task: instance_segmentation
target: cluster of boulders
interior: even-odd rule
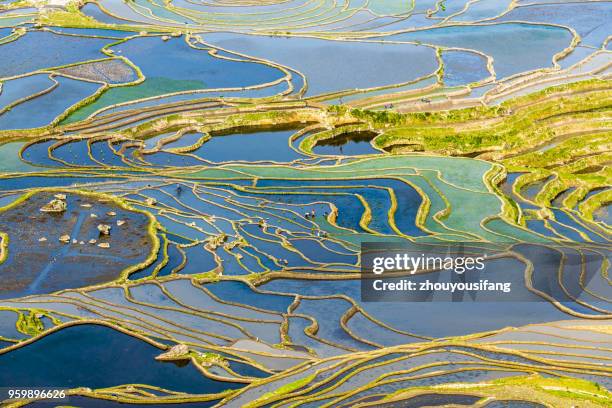
[[[52,200],[41,208],[40,209],[41,212],[52,213],[64,213],[67,209],[66,194],[56,194]],[[110,236],[112,227],[108,224],[101,223],[96,226],[100,236]],[[86,241],[79,241],[67,234],[64,234],[59,237],[59,241],[66,244],[70,243],[84,245]],[[99,244],[97,239],[92,238],[87,242],[91,245],[96,245],[101,248],[110,248],[110,244],[107,242],[100,242]],[[110,217],[113,217],[117,215],[115,211],[110,211],[105,214]],[[121,226],[125,224],[126,220],[117,220],[116,222],[117,226]],[[91,208],[92,204],[87,203],[79,205],[84,208]],[[47,241],[47,237],[41,237],[37,240],[42,243]],[[90,218],[97,218],[98,214],[91,213]]]
[[[71,240],[71,236],[67,234],[66,234],[59,236],[59,241],[66,244],[70,244],[68,243],[83,245],[85,244],[85,241],[77,241],[79,240],[72,238]],[[89,239],[88,244],[92,245],[96,245],[101,248],[110,248],[110,244],[106,242],[104,242],[98,243],[96,239]],[[42,237],[40,239],[39,237],[39,242],[46,242],[48,238]]]

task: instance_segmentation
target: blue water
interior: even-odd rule
[[[121,55],[128,58],[141,69],[147,79],[138,85],[132,86],[128,90],[117,88],[108,90],[101,98],[85,109],[91,113],[97,110],[119,102],[125,102],[177,92],[207,89],[246,87],[274,81],[285,76],[281,71],[263,64],[252,62],[239,62],[216,58],[210,55],[207,50],[196,49],[189,46],[184,37],[172,38],[164,42],[159,35],[151,37],[137,37],[112,47],[116,55]]]
[[[50,139],[48,140],[40,141],[33,143],[29,144],[21,154],[22,160],[37,166],[56,167],[62,166],[63,165],[49,157],[49,149],[59,141],[56,139]]]
[[[217,264],[213,255],[200,246],[194,246],[186,248],[185,249],[188,261],[184,268],[178,273],[183,274],[196,274],[210,271],[217,267]]]
[[[145,76],[167,78],[171,79],[197,81],[203,84],[202,88],[219,88],[254,85],[275,80],[283,76],[281,71],[258,63],[227,61],[210,56],[206,50],[200,50],[192,48],[187,44],[184,37],[171,39],[165,42],[158,37],[141,37],[113,47],[115,52],[125,56],[141,68]],[[158,57],[163,54],[163,58]]]
[[[81,8],[81,12],[87,16],[91,16],[96,20],[103,23],[112,24],[129,24],[131,21],[124,20],[117,18],[105,13],[99,8],[97,4],[93,3],[87,3]]]
[[[75,184],[90,183],[118,180],[124,180],[120,178],[106,177],[71,177],[63,175],[58,177],[48,176],[23,176],[3,178],[0,187],[0,191],[5,191],[17,189],[24,189],[40,187],[47,187],[70,186]]]
[[[206,288],[222,300],[229,302],[239,303],[270,311],[281,313],[285,313],[293,301],[293,296],[286,296],[270,294],[262,294],[255,291],[246,284],[239,281],[225,281],[206,285]]]
[[[175,131],[169,131],[171,132],[166,132],[156,135],[153,136],[144,140],[143,150],[152,149],[154,149],[157,145],[158,141],[159,141],[170,136],[175,134],[177,132]]]
[[[393,44],[359,43],[294,37],[288,38],[254,36],[226,33],[211,33],[203,36],[205,41],[220,47],[252,56],[265,58],[298,70],[308,78],[308,96],[358,88],[368,88],[407,82],[434,72],[437,68],[434,49],[408,44]],[[317,56],[312,58],[305,58],[305,56]]]
[[[5,77],[28,73],[39,69],[69,64],[92,59],[98,59],[106,56],[99,51],[103,46],[113,41],[108,39],[86,38],[60,35],[49,32],[31,31],[15,41],[0,45],[0,53],[3,57],[0,61],[0,77]]]
[[[90,144],[91,153],[92,157],[107,166],[112,166],[123,167],[128,166],[121,159],[121,157],[114,152],[109,145],[108,140],[104,140],[100,141],[97,141]]]
[[[519,23],[507,23],[505,24],[475,26],[463,25],[429,29],[392,35],[383,38],[392,41],[414,41],[441,46],[466,48],[480,51],[494,58],[494,66],[498,80],[521,72],[542,68],[551,67],[553,55],[561,51],[571,44],[572,34],[564,28],[532,25]]]
[[[612,20],[612,3],[608,2],[575,2],[577,3],[537,5],[518,7],[495,21],[525,21],[537,23],[546,23],[564,25],[569,26],[575,29],[581,37],[581,45],[588,45],[600,48],[608,35],[610,35],[610,23]]]
[[[277,85],[268,87],[241,91],[229,91],[203,92],[165,96],[140,102],[135,101],[128,104],[107,109],[100,115],[103,115],[131,109],[137,109],[151,106],[155,106],[182,101],[191,101],[208,98],[231,97],[264,97],[274,95],[282,92],[287,89],[287,84],[283,82]]]
[[[51,155],[55,158],[77,166],[90,166],[96,167],[100,165],[89,158],[88,151],[88,143],[86,138],[82,140],[74,141],[69,143],[65,143],[53,149]]]
[[[556,207],[562,208],[563,204],[563,201],[577,188],[575,187],[571,187],[558,194],[551,202],[551,204]]]
[[[283,130],[281,131],[264,131],[252,133],[240,133],[225,135],[214,136],[192,153],[206,160],[214,162],[239,161],[269,161],[286,162],[298,159],[303,156],[291,149],[288,142],[290,137],[296,130]]]
[[[2,89],[0,95],[0,110],[12,103],[20,99],[42,91],[50,87],[53,83],[49,78],[48,74],[37,74],[28,76],[6,81],[2,83]]]
[[[264,378],[270,376],[270,374],[259,369],[249,364],[244,363],[232,360],[229,360],[230,364],[230,369],[237,373],[241,375],[258,378]]]
[[[161,151],[151,154],[147,154],[142,157],[146,162],[150,163],[154,166],[165,167],[182,167],[197,166],[205,164],[196,158],[179,154],[172,153],[163,151]]]
[[[318,206],[312,203],[323,201],[330,202],[338,209],[338,214],[336,220],[337,225],[358,231],[363,231],[360,225],[360,220],[365,210],[364,206],[357,197],[348,193],[336,195],[328,195],[321,191],[308,194],[284,194],[283,190],[278,188],[279,193],[264,193],[260,194],[261,197],[276,202],[303,205],[306,212],[315,209],[319,217],[323,216],[323,212],[329,207],[325,205]]]
[[[0,130],[13,129],[25,129],[46,126],[63,113],[67,108],[94,93],[101,85],[88,82],[80,81],[64,77],[55,77],[60,85],[52,91],[40,96],[19,104],[0,116]]]
[[[153,359],[163,351],[141,340],[104,326],[87,324],[69,327],[49,335],[33,343],[9,353],[0,355],[0,383],[18,387],[51,387],[72,388],[81,387],[100,388],[133,383],[147,384],[172,390],[200,394],[220,392],[224,390],[239,388],[241,384],[219,382],[206,378],[191,364],[181,367],[169,362],[159,362]]]
[[[263,179],[256,182],[259,188],[270,187],[272,191],[281,192],[288,187],[293,187],[294,191],[319,193],[326,201],[333,202],[339,209],[337,220],[337,224],[351,228],[358,229],[362,208],[360,203],[351,197],[335,195],[322,195],[326,193],[359,193],[367,196],[367,200],[373,210],[371,226],[377,225],[387,232],[392,232],[387,224],[387,211],[390,204],[388,195],[383,194],[373,195],[365,192],[369,189],[350,186],[376,186],[380,188],[390,188],[394,191],[397,202],[397,207],[394,216],[396,225],[403,233],[413,236],[421,236],[426,234],[416,226],[416,216],[422,199],[416,190],[410,185],[399,180],[385,179],[337,180],[285,180]],[[285,195],[279,194],[277,199],[283,202],[292,202],[307,203],[316,201],[317,195]],[[343,186],[349,188],[337,188]]]
[[[543,220],[530,220],[526,222],[526,224],[527,228],[535,232],[551,238],[558,238],[558,236],[554,234],[551,230],[547,228]]]
[[[20,16],[0,18],[0,27],[7,27],[28,26],[33,21],[35,16],[31,15],[26,16]]]
[[[466,11],[450,19],[453,21],[472,22],[495,17],[503,13],[513,1],[511,0],[481,0],[477,2],[471,3]]]
[[[545,184],[549,182],[552,178],[552,176],[547,177],[547,178],[530,183],[522,187],[520,194],[527,199],[533,201],[537,195],[542,189]]]
[[[94,36],[116,38],[123,38],[138,35],[138,32],[99,28],[82,28],[60,27],[53,27],[53,31],[61,33],[77,34],[83,36]],[[89,3],[86,5],[93,4],[94,3]]]
[[[178,267],[182,263],[183,258],[176,245],[169,243],[167,251],[168,257],[168,261],[166,265],[159,270],[157,276],[166,276],[171,274],[172,270]]]
[[[537,301],[515,302],[460,302],[454,303],[442,302],[361,302],[361,280],[320,281],[293,279],[277,279],[262,285],[259,289],[283,293],[297,293],[307,296],[326,296],[340,293],[352,297],[372,316],[396,328],[417,334],[439,337],[464,334],[502,328],[509,325],[518,326],[531,323],[567,319],[568,315],[562,312],[546,301]],[[509,275],[521,276],[524,266],[518,261],[506,259],[491,264],[491,272],[495,268]],[[436,315],[436,324],[432,325],[430,319],[423,317]],[[467,315],[478,315],[478,319],[463,319]],[[393,307],[394,313],[389,313],[389,306]],[[455,324],[460,320],[462,324]]]
[[[442,58],[444,65],[444,70],[443,81],[446,86],[455,86],[466,85],[486,78],[489,74],[486,67],[487,61],[483,56],[474,53],[462,51],[446,51],[442,53]]]
[[[144,0],[133,0],[136,5],[138,5],[141,10],[145,14],[151,14],[156,17],[163,20],[166,23],[190,24],[194,24],[194,21],[182,15],[175,13],[164,7],[162,7],[163,3],[160,1],[161,5],[156,4],[154,0],[150,1]]]
[[[98,399],[80,396],[70,396],[60,401],[42,400],[28,404],[28,408],[57,408],[59,402],[60,403],[66,406],[96,408],[174,408],[178,407],[197,408],[210,408],[219,402],[219,400],[197,402],[193,402],[155,404],[132,404],[117,402],[112,400]]]
[[[165,149],[179,148],[184,147],[191,146],[197,142],[203,135],[200,133],[194,132],[196,133],[188,133],[184,134],[177,140],[168,143],[163,145],[164,150]]]
[[[561,210],[557,209],[553,209],[553,211],[556,221],[582,232],[595,242],[606,243],[607,241],[590,231],[586,227],[579,223],[571,217],[565,212]],[[583,239],[579,239],[578,242],[583,241]]]
[[[135,281],[136,280],[151,276],[156,268],[163,262],[164,258],[162,253],[164,244],[163,238],[158,234],[157,234],[160,241],[160,248],[156,255],[155,261],[146,267],[134,272],[129,275],[129,280]]]

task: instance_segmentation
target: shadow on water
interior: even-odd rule
[[[374,148],[370,142],[377,134],[376,132],[368,131],[355,131],[342,134],[332,138],[318,141],[313,150],[314,153],[322,155],[355,155],[378,154],[381,152]]]

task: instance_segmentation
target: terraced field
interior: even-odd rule
[[[612,405],[612,346],[610,262],[612,178],[611,1],[487,0],[167,0],[0,0],[0,405],[10,407],[378,407],[607,407]],[[435,293],[419,301],[370,302],[362,289],[373,277],[362,272],[363,243],[398,245],[415,250],[459,245],[468,253],[489,253],[481,278],[512,283],[512,296]],[[450,271],[423,269],[412,279],[456,282]],[[45,399],[40,390],[64,390],[63,399]],[[9,391],[32,390],[15,398]]]

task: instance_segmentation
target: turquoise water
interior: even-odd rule
[[[187,102],[202,99],[210,98],[233,97],[250,97],[255,98],[271,96],[282,92],[287,89],[287,83],[283,82],[278,85],[262,88],[243,90],[245,91],[232,91],[198,92],[161,97],[149,100],[139,102],[137,101],[121,106],[109,108],[98,115],[104,115],[116,112],[153,106],[183,101]],[[90,107],[89,111],[93,112]]]
[[[22,16],[10,17],[0,18],[0,27],[14,27],[19,26],[25,23],[28,23],[33,21],[35,16],[29,15],[31,16]]]
[[[230,61],[213,57],[207,51],[193,48],[188,45],[184,37],[171,39],[164,41],[158,36],[151,37],[138,37],[112,47],[116,55],[123,55],[140,68],[147,79],[138,85],[111,89],[107,91],[95,102],[78,111],[69,118],[68,122],[83,118],[99,109],[114,104],[176,92],[202,89],[244,87],[271,82],[284,76],[281,71],[259,63]]]

